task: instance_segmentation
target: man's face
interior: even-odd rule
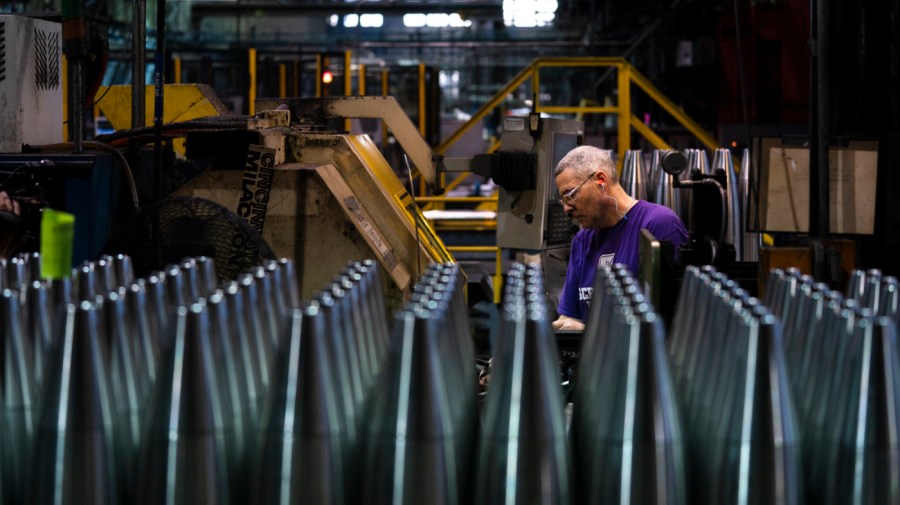
[[[556,177],[557,188],[562,198],[564,211],[577,221],[582,228],[598,227],[601,223],[604,211],[604,207],[598,184],[603,178],[602,173],[595,172],[588,177],[574,175],[573,170],[566,170]]]

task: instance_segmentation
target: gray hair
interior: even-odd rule
[[[562,172],[571,169],[577,177],[587,177],[599,170],[603,171],[607,177],[608,181],[612,184],[618,183],[618,174],[614,163],[611,158],[610,151],[587,145],[583,145],[573,149],[562,158],[555,169],[554,176],[559,176]]]

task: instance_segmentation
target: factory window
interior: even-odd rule
[[[538,27],[549,26],[553,21],[558,5],[557,0],[503,0],[503,6],[504,24],[508,26],[523,27]]]
[[[347,28],[354,28],[358,27],[367,28],[379,28],[383,26],[383,15],[370,13],[361,15],[355,14],[350,14],[343,17],[343,26]],[[332,27],[337,27],[340,22],[341,18],[338,14],[332,14],[329,18],[329,25]]]
[[[428,14],[418,13],[412,13],[403,15],[403,22],[405,27],[410,28],[419,28],[426,27],[435,28],[458,27],[469,27],[473,23],[469,20],[463,20],[458,13],[447,14],[445,13],[432,13]]]
[[[378,28],[382,27],[383,23],[383,14],[369,14],[362,14],[360,17],[360,26],[368,28]]]

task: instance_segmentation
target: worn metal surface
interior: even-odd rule
[[[34,456],[34,470],[30,479],[21,481],[30,487],[27,500],[20,503],[58,505],[91,503],[118,504],[117,472],[129,463],[125,461],[118,467],[114,446],[113,401],[109,388],[108,359],[104,342],[100,341],[101,316],[99,307],[90,302],[83,302],[77,306],[73,304],[69,306],[65,333],[60,342],[60,349],[51,365],[47,393]]]
[[[381,263],[384,276],[393,279],[393,286],[386,291],[390,306],[397,307],[403,291],[408,289],[411,281],[432,261],[453,261],[440,239],[423,218],[393,171],[368,137],[294,132],[287,137],[287,163],[275,167],[263,232],[263,236],[278,256],[295,261],[301,296],[307,299],[330,280],[330,276],[351,260],[370,259]],[[207,198],[232,209],[237,209],[242,179],[240,171],[208,170],[199,175],[178,190],[176,194]]]
[[[439,179],[432,156],[432,150],[408,116],[392,96],[359,97],[301,98],[279,99],[257,99],[256,106],[258,110],[273,110],[283,104],[288,106],[295,121],[302,121],[306,124],[315,125],[326,125],[329,118],[367,118],[382,119],[393,134],[416,168],[434,188]]]

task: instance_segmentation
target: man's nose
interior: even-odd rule
[[[567,215],[572,213],[574,210],[574,206],[570,203],[562,203],[564,213]]]

